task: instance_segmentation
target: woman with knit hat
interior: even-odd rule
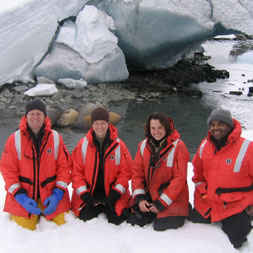
[[[235,248],[239,248],[247,239],[247,235],[251,229],[251,215],[253,215],[253,143],[241,137],[241,124],[235,119],[233,119],[229,111],[219,108],[213,110],[207,120],[207,124],[209,128],[208,135],[201,143],[196,154],[193,159],[194,172],[193,181],[195,183],[194,202],[194,208],[190,213],[189,219],[194,222],[201,223],[221,222],[222,228]]]
[[[54,222],[58,225],[65,224],[64,213],[70,209],[70,202],[67,185],[71,182],[70,174],[72,163],[71,158],[61,136],[55,131],[51,129],[51,123],[47,113],[45,104],[40,99],[34,99],[26,105],[26,111],[20,122],[19,129],[8,138],[1,158],[0,169],[5,182],[5,188],[7,192],[4,210],[12,215],[10,218],[23,227],[31,230],[35,230],[40,216],[43,215],[46,219]]]
[[[172,118],[161,112],[151,113],[144,126],[145,134],[146,138],[140,143],[131,168],[132,172],[132,213],[127,221],[133,225],[138,225],[142,227],[154,221],[154,229],[157,231],[163,231],[169,229],[175,229],[184,225],[185,219],[188,215],[189,201],[189,197],[187,181],[187,164],[189,160],[189,153],[186,147],[174,125]]]
[[[73,163],[72,180],[73,191],[72,200],[72,208],[76,216],[85,221],[96,217],[101,213],[105,213],[109,222],[117,225],[121,223],[125,220],[128,213],[128,206],[130,195],[128,188],[128,182],[131,177],[130,169],[132,158],[124,142],[118,138],[118,133],[116,127],[110,124],[108,111],[101,107],[97,107],[91,114],[91,127],[85,137],[80,140],[72,154]]]

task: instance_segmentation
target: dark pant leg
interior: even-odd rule
[[[83,220],[84,221],[90,220],[96,217],[98,217],[99,214],[103,212],[104,208],[104,206],[102,205],[99,205],[95,206],[90,206],[89,208],[85,208],[85,206],[81,211],[79,215],[79,219]]]
[[[246,237],[251,230],[252,226],[251,225],[251,217],[244,211],[240,213],[227,218],[223,220],[222,221],[222,229],[227,235],[230,241],[233,245],[235,248],[239,248],[247,239],[247,237]]]
[[[117,215],[115,211],[114,211],[110,208],[106,206],[105,209],[105,211],[104,211],[107,217],[108,221],[108,222],[113,224],[118,225],[120,224],[126,220],[126,216],[123,214],[120,216]]]
[[[157,217],[154,221],[154,230],[159,231],[164,231],[168,229],[176,229],[184,225],[185,219],[185,217],[183,216],[169,216],[171,217],[166,217],[157,219]]]
[[[194,223],[203,223],[207,224],[211,223],[211,217],[209,216],[208,218],[204,218],[194,207],[193,209],[189,209],[189,216],[187,218]]]
[[[145,227],[144,226],[151,223],[154,219],[156,215],[157,214],[155,214],[151,212],[143,212],[139,209],[139,205],[138,204],[134,204],[132,207],[132,208],[134,211],[134,213],[131,213],[129,217],[127,219],[127,223],[130,223],[132,225],[137,225],[141,227]]]

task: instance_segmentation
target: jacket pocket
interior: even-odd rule
[[[239,204],[244,198],[243,194],[240,192],[236,192],[238,193],[232,193],[234,194],[228,193],[222,194],[220,195],[220,199],[223,203],[224,204],[224,208],[237,208]]]
[[[43,189],[45,187],[50,190],[53,188],[54,184],[55,186],[57,176],[55,175],[50,177],[49,177],[40,184]]]

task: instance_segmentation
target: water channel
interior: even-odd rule
[[[202,83],[194,85],[199,87],[203,93],[202,98],[197,98],[173,96],[161,101],[157,103],[147,103],[140,106],[136,106],[129,104],[125,104],[109,108],[112,111],[118,112],[123,118],[117,126],[120,138],[124,140],[133,156],[136,152],[138,143],[144,138],[143,129],[143,125],[149,114],[155,111],[161,111],[170,115],[174,119],[175,125],[186,145],[192,157],[196,151],[200,142],[206,135],[208,129],[206,124],[206,120],[213,108],[220,107],[230,110],[233,117],[237,119],[241,122],[243,129],[253,129],[253,97],[247,96],[249,86],[253,86],[253,83],[248,81],[253,79],[253,55],[251,51],[238,57],[233,57],[229,56],[229,52],[235,42],[231,41],[211,41],[203,44],[207,54],[212,56],[209,63],[219,69],[227,69],[230,73],[230,78],[225,80],[219,80],[214,83]],[[3,117],[0,120],[0,133],[1,137],[0,146],[0,152],[2,152],[5,142],[9,135],[18,128],[19,119]],[[80,138],[84,136],[85,132],[74,131],[69,128],[63,129],[56,129],[61,133],[66,144],[71,153]],[[229,91],[240,90],[244,93],[240,96],[230,95]]]

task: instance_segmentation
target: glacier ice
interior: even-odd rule
[[[191,54],[194,50],[198,50],[202,42],[217,35],[223,35],[238,32],[242,32],[253,36],[253,0],[247,0],[151,0],[35,0],[0,0],[0,85],[8,82],[30,80],[34,77],[34,73],[39,76],[51,77],[55,81],[62,78],[84,79],[89,82],[119,81],[128,78],[128,68],[157,69],[170,67],[181,58]],[[83,14],[84,9],[90,9],[89,13]],[[94,6],[101,11],[94,11]],[[67,20],[72,16],[72,21]]]

